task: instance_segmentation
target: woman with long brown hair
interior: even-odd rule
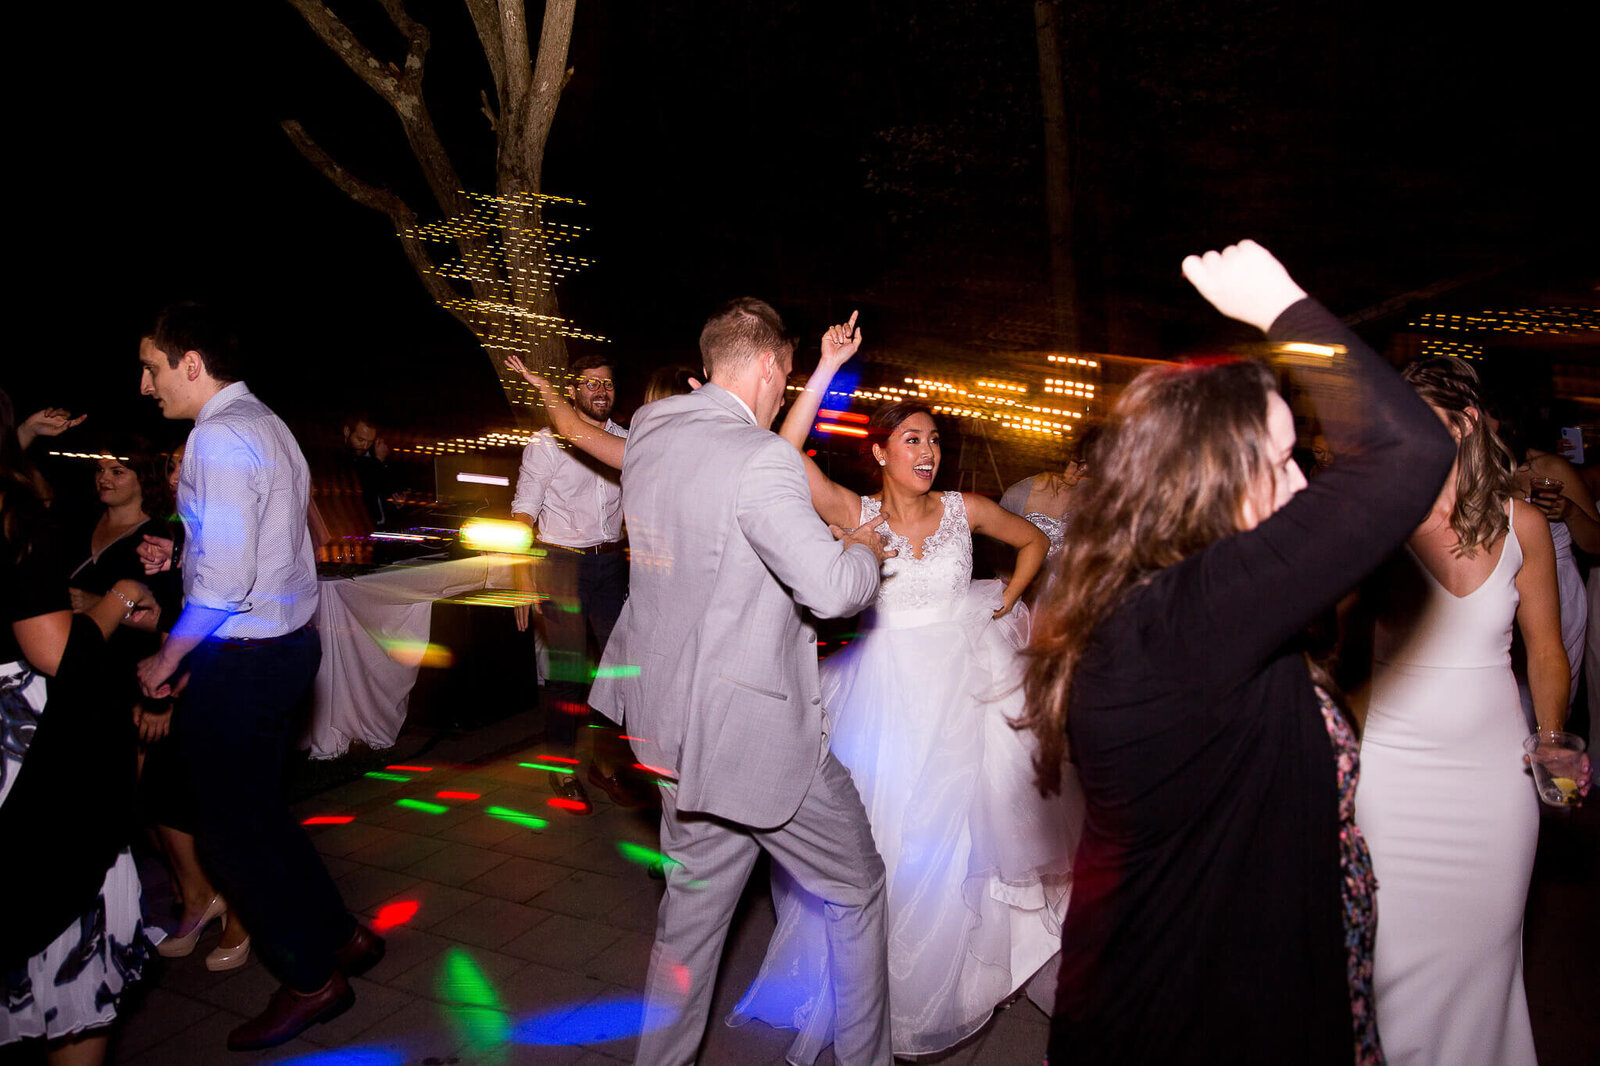
[[[1453,453],[1437,421],[1390,368],[1299,287],[1265,248],[1247,242],[1184,261],[1184,274],[1220,312],[1255,326],[1314,366],[1302,379],[1343,459],[1308,487],[1293,458],[1296,436],[1292,414],[1264,365],[1240,359],[1147,369],[1124,391],[1096,449],[1096,475],[1079,498],[1055,579],[1036,611],[1026,723],[1040,740],[1040,784],[1054,786],[1068,745],[1087,800],[1087,819],[1077,853],[1050,1047],[1051,1062],[1368,1064],[1382,1061],[1363,980],[1370,972],[1373,886],[1353,818],[1355,739],[1302,653],[1302,631],[1402,543],[1435,494]]]
[[[1520,760],[1526,730],[1509,652],[1514,623],[1527,649],[1527,675],[1540,730],[1560,730],[1565,718],[1569,689],[1568,663],[1562,640],[1555,553],[1549,522],[1536,506],[1515,498],[1511,456],[1483,416],[1477,374],[1464,360],[1443,356],[1411,364],[1402,372],[1457,440],[1457,462],[1423,521],[1365,591],[1375,600],[1371,688],[1361,749],[1364,774],[1357,810],[1383,891],[1375,973],[1377,1015],[1392,1061],[1410,1066],[1532,1066],[1535,1054],[1521,970],[1522,920],[1538,837],[1538,804]]]

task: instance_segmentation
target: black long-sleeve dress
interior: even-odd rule
[[[1100,624],[1075,674],[1066,729],[1089,806],[1063,936],[1063,963],[1049,1050],[1052,1064],[1352,1064],[1352,1020],[1341,898],[1339,795],[1333,750],[1298,635],[1396,548],[1423,517],[1454,457],[1454,447],[1431,412],[1402,380],[1319,304],[1304,299],[1285,311],[1269,330],[1272,341],[1343,345],[1348,352],[1306,380],[1340,461],[1256,529],[1231,536],[1154,575]]]

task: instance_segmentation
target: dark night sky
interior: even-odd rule
[[[881,343],[932,334],[959,346],[966,323],[938,295],[982,282],[1024,304],[1037,299],[1045,266],[1040,117],[1030,2],[592,0],[579,6],[570,62],[575,68],[546,158],[546,191],[585,199],[594,267],[564,290],[566,313],[608,337],[625,366],[691,358],[699,321],[721,299],[749,292],[771,297],[809,335],[859,301],[872,310],[868,333]],[[1474,20],[1465,9],[1329,2],[1095,0],[1070,7],[1067,23],[1078,237],[1089,343],[1140,355],[1226,332],[1185,292],[1176,270],[1182,254],[1253,234],[1280,254],[1307,286],[1341,312],[1497,261],[1535,255],[1593,232],[1593,178],[1585,169],[1586,47],[1554,4],[1520,4]],[[295,154],[276,123],[294,116],[351,169],[408,191],[418,183],[392,115],[326,52],[285,2],[182,0],[85,15],[86,25],[22,60],[12,161],[26,325],[2,376],[25,410],[47,401],[89,410],[97,420],[162,428],[136,390],[135,337],[153,308],[180,295],[225,300],[239,308],[260,367],[255,387],[289,414],[305,420],[349,401],[375,403],[405,423],[445,411],[482,410],[484,423],[506,420],[487,361],[414,280],[384,219],[348,202]],[[457,0],[412,0],[408,8],[433,28],[429,99],[469,182],[487,185],[491,140],[476,99],[488,76]],[[371,0],[334,3],[358,28],[384,25]]]

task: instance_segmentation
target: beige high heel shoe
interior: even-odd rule
[[[228,907],[222,897],[214,895],[205,908],[201,917],[188,933],[182,936],[169,934],[157,947],[158,954],[167,958],[178,958],[185,957],[192,953],[200,936],[211,922],[224,917]]]
[[[247,934],[243,941],[233,947],[225,947],[219,943],[205,958],[204,963],[208,971],[219,972],[230,971],[244,966],[249,961],[251,944],[250,938]],[[224,935],[226,934],[227,922],[224,918]]]

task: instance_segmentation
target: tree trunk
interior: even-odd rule
[[[1036,39],[1043,110],[1047,209],[1053,326],[1063,348],[1069,351],[1078,351],[1079,343],[1076,275],[1072,245],[1072,206],[1065,99],[1066,89],[1063,75],[1060,12],[1052,0],[1035,0]]]
[[[496,189],[491,197],[466,193],[425,105],[421,85],[430,38],[429,29],[410,17],[402,0],[378,0],[408,47],[402,66],[382,62],[321,0],[289,0],[323,42],[393,109],[443,218],[439,223],[418,223],[420,213],[388,189],[358,179],[315,144],[297,121],[282,124],[298,150],[354,201],[387,214],[396,227],[409,261],[431,296],[479,336],[501,376],[505,354],[516,353],[536,369],[566,366],[565,336],[581,336],[559,315],[554,281],[577,261],[552,252],[551,245],[565,239],[566,229],[545,226],[545,205],[553,199],[541,194],[542,161],[559,98],[571,73],[566,64],[577,0],[546,0],[536,55],[531,55],[524,0],[465,0],[494,81],[494,103],[485,90],[483,112],[496,134]],[[457,257],[441,263],[430,247],[441,243]]]

